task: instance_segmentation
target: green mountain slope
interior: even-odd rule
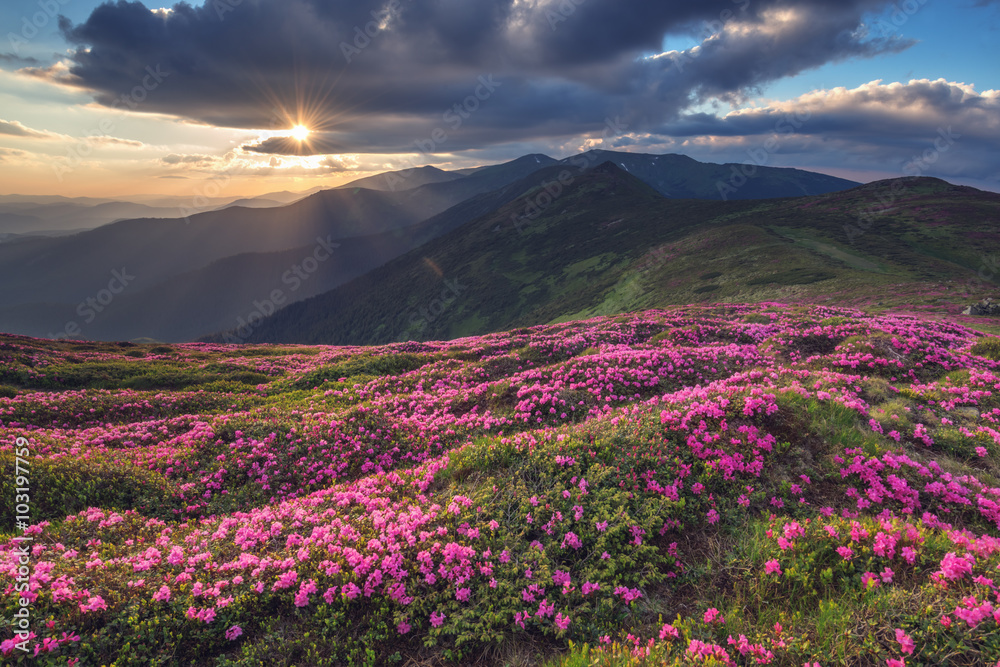
[[[376,343],[410,339],[441,339],[593,315],[698,301],[837,301],[864,304],[944,307],[988,291],[990,283],[976,280],[976,272],[997,245],[993,221],[1000,215],[1000,196],[931,179],[882,182],[821,196],[763,201],[728,201],[670,200],[612,163],[604,163],[559,185],[560,166],[538,172],[539,186],[521,197],[333,291],[290,306],[254,327],[248,339],[255,342]],[[893,193],[892,206],[884,206],[885,193]]]

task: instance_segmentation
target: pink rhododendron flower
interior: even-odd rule
[[[704,612],[703,617],[703,621],[707,624],[724,624],[724,619],[720,616],[720,612],[715,608],[710,608]]]
[[[538,608],[535,615],[538,617],[551,617],[555,612],[554,603],[549,602],[547,599],[543,599],[539,604]]]
[[[296,570],[288,570],[280,575],[276,581],[272,586],[272,590],[276,591],[281,589],[288,588],[297,580],[298,574]]]
[[[784,525],[783,529],[783,533],[786,538],[791,539],[798,537],[802,537],[806,534],[804,528],[796,521],[792,521]]]
[[[901,629],[897,628],[895,631],[895,637],[900,646],[901,652],[908,655],[912,654],[915,648],[915,644],[910,636]]]
[[[349,582],[341,587],[342,595],[352,600],[358,597],[361,592],[361,590],[357,585],[352,582]]]
[[[964,621],[972,629],[976,628],[982,621],[990,617],[993,612],[993,605],[987,600],[982,602],[978,602],[975,596],[969,596],[963,599],[963,606],[955,608],[954,613],[959,619]]]
[[[941,567],[941,571],[946,578],[953,580],[960,579],[971,573],[974,559],[970,554],[960,558],[953,552],[948,552],[940,563]]]
[[[582,547],[582,542],[576,534],[572,532],[567,532],[564,537],[562,543],[562,548],[566,548],[568,547],[576,550]]]
[[[80,610],[85,613],[94,611],[105,610],[108,608],[106,603],[100,595],[96,595],[89,598],[86,603],[82,603],[78,605]]]
[[[707,659],[712,659],[727,665],[732,664],[731,658],[725,649],[721,646],[714,644],[709,644],[696,639],[691,639],[686,652],[699,658],[702,663]]]

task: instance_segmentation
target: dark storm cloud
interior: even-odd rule
[[[320,155],[350,152],[351,148],[348,144],[338,141],[328,134],[318,136],[314,134],[308,141],[299,141],[291,137],[273,137],[258,143],[245,145],[243,149],[252,152],[267,154],[308,156],[313,155]]]
[[[967,84],[927,79],[898,83],[875,81],[850,89],[836,88],[807,94],[763,108],[745,109],[719,117],[706,114],[690,114],[658,128],[656,135],[683,138],[714,137],[709,150],[736,160],[760,154],[770,138],[782,155],[797,153],[828,158],[830,164],[852,164],[857,168],[900,170],[926,153],[934,160],[925,165],[925,172],[947,178],[964,177],[995,183],[1000,179],[995,155],[1000,154],[1000,91],[978,92]]]
[[[247,148],[261,153],[413,152],[420,142],[438,152],[600,131],[609,118],[620,118],[632,131],[653,129],[675,118],[694,101],[731,96],[824,63],[907,48],[908,42],[868,36],[862,26],[865,13],[889,5],[885,0],[814,0],[792,4],[783,0],[708,0],[700,2],[629,0],[232,0],[209,0],[198,7],[179,3],[169,12],[152,12],[140,3],[121,0],[98,7],[82,25],[60,24],[65,36],[76,47],[70,74],[76,83],[94,90],[98,102],[109,105],[142,83],[152,68],[168,77],[138,105],[138,111],[167,113],[219,126],[278,130],[300,122],[315,130],[308,143],[273,138]],[[692,35],[705,39],[699,50],[658,55],[666,35]],[[483,77],[499,85],[483,86]]]

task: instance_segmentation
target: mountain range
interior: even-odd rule
[[[814,172],[750,165],[700,163],[686,156],[590,151],[561,160],[531,154],[506,163],[453,172],[428,167],[390,172],[315,193],[283,205],[252,208],[253,202],[228,201],[216,209],[179,218],[143,217],[119,221],[73,235],[0,243],[0,329],[11,333],[110,340],[147,339],[176,342],[194,339],[358,343],[479,333],[518,324],[693,300],[808,293],[808,276],[874,285],[897,279],[946,280],[974,268],[987,239],[973,239],[964,247],[944,228],[924,238],[935,225],[921,204],[880,215],[881,224],[852,239],[843,231],[872,196],[868,186]],[[897,223],[915,241],[893,251],[928,254],[938,263],[918,276],[900,273],[915,256],[898,261],[871,255]],[[965,188],[920,182],[907,184],[907,193],[946,188],[934,195],[992,211],[995,196]],[[778,281],[744,284],[768,274],[742,264],[779,258],[788,263]],[[726,244],[737,265],[720,266]],[[937,255],[941,235],[948,236],[946,257]],[[674,275],[680,265],[705,269]],[[697,278],[720,268],[718,280]],[[949,201],[942,215],[954,217]]]
[[[414,339],[444,340],[510,328],[646,309],[657,306],[700,302],[825,301],[904,305],[960,303],[976,285],[976,271],[1000,239],[991,222],[1000,214],[1000,196],[930,178],[878,182],[826,195],[770,200],[713,201],[665,198],[648,185],[609,160],[575,178],[550,197],[545,183],[557,183],[558,165],[537,173],[538,188],[478,219],[433,240],[328,293],[290,305],[261,322],[208,340],[245,339],[252,342],[375,344]],[[899,189],[902,193],[890,211],[868,212],[874,201]]]
[[[89,230],[115,221],[138,218],[169,217],[183,217],[185,209],[194,208],[195,195],[183,196],[139,195],[121,199],[25,195],[0,195],[0,243],[22,238],[38,236],[58,236]],[[230,197],[201,197],[197,199],[199,210],[214,210],[236,205],[252,208],[276,207],[286,205],[313,192],[297,193],[281,191],[250,198]]]

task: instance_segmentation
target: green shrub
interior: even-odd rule
[[[196,385],[192,385],[186,388],[187,391],[202,391],[214,393],[222,393],[226,394],[256,392],[256,387],[260,382],[249,383],[230,379],[225,380],[217,380],[203,384]]]
[[[702,274],[698,277],[702,280],[708,280],[712,279],[717,278],[723,275],[723,273],[718,271],[710,272]]]
[[[717,291],[721,288],[719,285],[713,284],[709,284],[694,288],[694,293],[705,293]]]
[[[199,378],[198,384],[214,384],[220,382],[226,382],[238,384],[254,386],[270,382],[273,378],[265,374],[253,371],[243,370],[235,370],[226,373],[217,380],[210,378],[208,382]]]
[[[223,380],[253,385],[269,382],[271,377],[244,367],[214,364],[201,368],[193,364],[174,361],[102,361],[98,362],[80,361],[49,366],[44,376],[21,374],[16,380],[26,386],[44,389],[74,389],[85,388],[146,390],[181,389]]]
[[[979,341],[971,348],[971,352],[995,361],[1000,360],[1000,337],[988,337]]]
[[[788,285],[809,284],[835,278],[836,274],[828,271],[802,268],[797,268],[768,275],[752,279],[747,281],[747,285],[763,285],[772,283],[776,283],[782,285]]]
[[[292,349],[279,347],[265,346],[252,346],[236,349],[227,353],[233,357],[269,357],[284,356],[296,354],[316,354],[315,350],[307,348],[299,349]]]
[[[17,396],[19,392],[16,388],[6,385],[0,385],[0,398],[13,398]]]
[[[336,381],[343,377],[348,378],[361,375],[378,377],[404,374],[421,367],[434,360],[432,356],[407,353],[402,354],[360,355],[329,366],[322,366],[304,375],[298,380],[292,383],[291,389],[310,389],[321,385],[327,381]]]
[[[667,330],[653,336],[646,342],[649,344],[656,344],[662,341],[667,340],[667,341],[671,340],[672,330]]]
[[[173,488],[159,473],[140,468],[120,459],[42,459],[30,458],[26,471],[30,523],[60,519],[93,506],[105,509],[124,510],[133,509],[148,515],[172,516],[171,508],[178,505],[171,500]],[[0,494],[6,499],[14,499],[17,477],[16,458],[13,452],[2,452],[0,456]],[[5,501],[0,507],[0,526],[13,526],[15,518],[15,505]]]

